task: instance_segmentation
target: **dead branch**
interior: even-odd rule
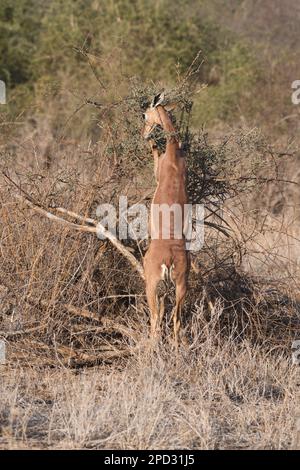
[[[23,336],[37,331],[41,330],[45,328],[45,325],[41,325],[34,327],[23,330],[12,331],[10,332],[0,331],[0,337],[8,338],[18,336]]]
[[[228,238],[233,238],[224,228],[217,224],[212,222],[205,221],[204,224],[217,230],[218,231],[219,231]]]
[[[123,325],[118,324],[111,319],[101,316],[98,314],[89,310],[76,307],[70,304],[59,303],[60,308],[62,308],[71,314],[80,318],[83,318],[95,321],[102,324],[105,329],[116,331],[136,341],[137,341],[137,335],[127,327]],[[39,305],[45,308],[48,308],[56,304],[42,299],[38,299],[31,297],[26,297],[25,301],[36,306]]]
[[[130,263],[133,267],[139,274],[144,281],[144,272],[143,268],[141,264],[135,257],[114,235],[103,227],[99,221],[96,226],[81,225],[68,221],[37,205],[32,202],[27,198],[18,194],[15,197],[23,202],[36,212],[48,218],[53,221],[63,224],[69,227],[78,231],[91,233],[100,234],[107,238],[112,244]],[[82,216],[68,211],[64,209],[64,213],[71,215],[79,220],[83,220]],[[90,219],[92,223],[97,222]],[[62,208],[59,209],[62,211]]]
[[[244,177],[236,177],[216,178],[212,178],[213,181],[218,182],[231,182],[229,181],[240,182],[242,181],[247,182],[252,181],[256,181],[259,183],[276,183],[280,182],[282,183],[291,184],[299,186],[299,182],[293,180],[289,180],[280,178],[262,177],[258,176],[246,176]]]
[[[92,355],[82,351],[75,350],[68,346],[59,344],[55,344],[54,348],[56,353],[58,353],[63,357],[62,365],[68,367],[73,365],[77,366],[90,365],[94,365],[98,364],[104,360],[109,360],[114,358],[123,357],[132,353],[130,350],[114,350],[114,349],[101,352],[101,354],[97,355]],[[32,345],[34,350],[39,349],[45,350],[49,351],[49,346],[43,342],[31,339],[28,343]]]
[[[96,220],[91,218],[82,216],[72,211],[70,211],[62,207],[54,207],[53,209],[58,212],[64,214],[65,214],[75,219],[79,220],[88,224],[96,227],[98,223]]]

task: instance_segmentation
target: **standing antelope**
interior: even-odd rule
[[[163,299],[159,299],[157,289],[160,281],[171,282],[176,286],[176,302],[173,311],[173,317],[175,344],[178,348],[178,339],[181,323],[181,311],[187,289],[187,281],[189,270],[189,260],[184,233],[184,206],[188,201],[186,187],[186,168],[185,161],[180,144],[176,136],[174,127],[168,113],[174,106],[162,106],[163,94],[158,94],[144,114],[144,122],[143,134],[144,138],[150,141],[155,163],[155,175],[157,182],[157,187],[152,201],[150,222],[151,234],[156,233],[156,237],[151,239],[150,245],[144,258],[144,265],[146,288],[146,294],[151,316],[151,337],[156,336],[159,332],[164,309],[163,304]],[[181,233],[179,238],[175,232],[175,215],[170,212],[169,227],[169,238],[163,237],[164,223],[160,217],[154,217],[154,206],[159,207],[167,204],[170,208],[176,205],[180,210],[180,221]],[[159,157],[157,149],[150,140],[152,131],[157,124],[162,127],[166,135],[166,152]]]

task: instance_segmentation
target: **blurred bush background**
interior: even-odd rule
[[[291,112],[291,82],[297,78],[299,47],[297,40],[297,26],[300,14],[298,0],[289,0],[283,3],[278,0],[179,0],[175,2],[171,0],[53,0],[44,2],[40,0],[21,0],[14,2],[3,0],[0,6],[0,76],[7,84],[10,96],[8,109],[0,111],[10,113],[10,120],[26,109],[36,109],[60,93],[67,92],[77,95],[92,94],[100,91],[99,84],[91,75],[91,65],[102,86],[102,92],[108,87],[112,77],[121,74],[130,77],[137,75],[143,79],[158,81],[171,84],[175,82],[179,73],[188,67],[197,53],[201,51],[202,66],[199,71],[199,82],[207,84],[195,102],[194,120],[197,125],[204,123],[209,126],[222,122],[231,123],[237,120],[249,123],[258,122],[266,127],[282,131],[295,127],[294,118],[284,120]],[[59,110],[63,119],[73,103],[68,99],[68,105]],[[110,95],[115,93],[110,89]]]

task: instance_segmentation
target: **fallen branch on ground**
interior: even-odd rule
[[[35,327],[34,327],[23,330],[12,331],[10,332],[0,331],[0,337],[9,338],[17,336],[21,336],[29,334],[34,332],[39,331],[45,328],[45,325],[40,325]]]
[[[101,324],[105,329],[109,329],[120,333],[136,341],[137,341],[137,335],[127,327],[123,325],[118,324],[111,319],[101,316],[98,314],[87,309],[83,309],[69,304],[59,303],[58,305],[69,313],[75,316],[95,321]],[[56,304],[42,299],[36,299],[32,297],[26,297],[25,300],[29,303],[36,306],[39,305],[45,308],[48,308]]]
[[[103,351],[99,355],[91,354],[87,354],[86,352],[82,351],[75,350],[68,346],[54,343],[53,348],[59,361],[64,367],[77,366],[86,366],[88,365],[93,366],[98,364],[106,360],[123,357],[131,354],[131,350],[115,350],[115,349]],[[49,346],[43,342],[30,339],[29,344],[33,346],[33,350],[37,350],[40,349],[49,351]],[[58,353],[61,357],[62,355],[62,360],[58,357]]]

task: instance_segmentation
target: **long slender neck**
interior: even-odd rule
[[[176,146],[176,148],[179,148],[179,142],[176,136],[176,129],[175,129],[169,116],[165,109],[161,106],[157,106],[157,111],[159,115],[160,122],[166,134],[167,144],[171,144],[172,146]]]

